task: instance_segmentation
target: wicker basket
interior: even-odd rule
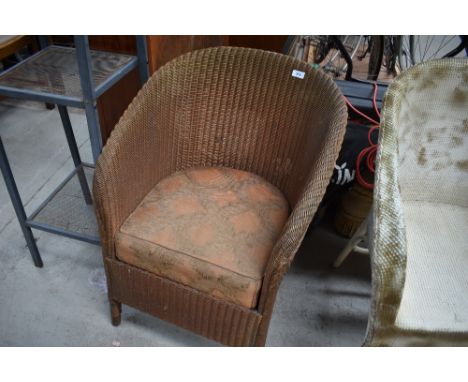
[[[340,205],[334,217],[334,225],[339,234],[351,238],[361,224],[369,213],[372,205],[373,197],[373,190],[366,189],[356,182],[343,196],[341,199]]]

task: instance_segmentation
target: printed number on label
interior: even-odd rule
[[[305,72],[297,70],[293,70],[292,72],[292,76],[298,78],[303,79],[305,75]]]

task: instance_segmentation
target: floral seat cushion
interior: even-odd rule
[[[251,308],[256,306],[264,272],[273,247],[289,215],[289,205],[280,191],[261,177],[244,171],[218,167],[214,168],[206,167],[189,169],[175,173],[159,182],[147,195],[124,223],[116,236],[116,254],[119,259],[134,266],[217,297]]]

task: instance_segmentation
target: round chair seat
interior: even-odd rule
[[[122,261],[155,274],[223,299],[251,308],[256,305],[266,265],[275,243],[288,217],[289,209],[287,201],[278,189],[259,176],[239,170],[218,167],[191,169],[175,173],[159,182],[147,195],[122,226],[116,237],[116,255]]]

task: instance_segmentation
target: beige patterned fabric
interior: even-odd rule
[[[251,308],[256,305],[265,268],[273,247],[289,215],[289,206],[281,192],[275,187],[257,175],[234,169],[218,167],[214,168],[196,168],[178,172],[165,178],[152,189],[124,223],[116,237],[116,255],[122,261],[220,298]]]
[[[377,167],[371,239],[373,294],[366,344],[373,345],[449,345],[468,344],[468,60],[463,58],[431,61],[414,67],[400,75],[390,87],[384,101]]]

